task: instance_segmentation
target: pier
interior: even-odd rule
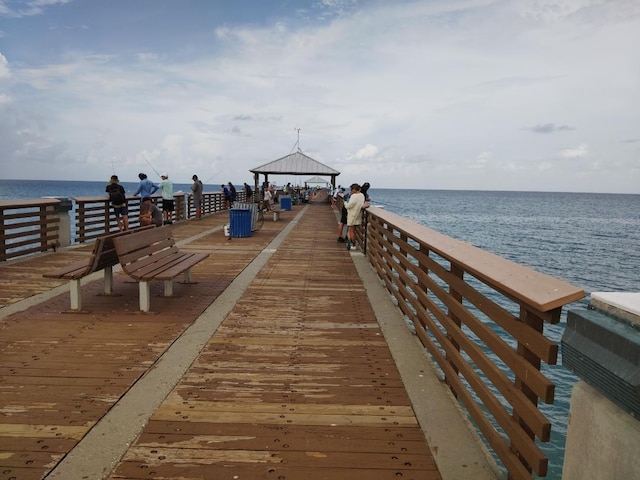
[[[161,283],[152,286],[152,312],[138,311],[138,284],[116,270],[113,295],[103,295],[101,275],[95,273],[82,284],[83,312],[71,312],[67,283],[42,277],[45,272],[91,254],[91,244],[80,244],[0,264],[0,286],[2,293],[0,356],[0,479],[107,479],[198,478],[350,479],[354,478],[485,479],[502,477],[468,418],[477,423],[512,478],[531,478],[531,470],[544,475],[547,461],[531,440],[550,436],[551,425],[536,408],[537,399],[553,402],[553,385],[539,371],[540,359],[553,364],[558,347],[543,338],[543,323],[558,321],[562,306],[583,297],[581,290],[373,208],[358,236],[367,250],[349,252],[335,240],[336,213],[327,204],[297,205],[275,222],[268,220],[248,238],[229,238],[223,233],[230,216],[224,211],[169,225],[181,249],[210,254],[192,270],[194,284],[175,284],[174,297],[163,297]],[[490,364],[470,339],[457,333],[456,325],[467,325],[517,373],[512,383]],[[517,346],[510,351],[476,320],[465,298],[515,337]],[[460,352],[465,351],[505,396],[511,407],[498,406]],[[471,390],[480,396],[511,436],[506,443],[471,402]],[[517,305],[515,313],[485,297],[477,281],[496,289]]]

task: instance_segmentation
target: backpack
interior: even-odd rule
[[[126,201],[125,196],[123,192],[123,188],[119,185],[109,185],[107,190],[109,194],[110,200],[113,205],[123,205]]]

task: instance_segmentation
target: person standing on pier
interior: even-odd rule
[[[193,182],[191,187],[193,198],[194,207],[196,211],[196,219],[200,219],[202,214],[202,204],[203,186],[202,181],[199,180],[197,175],[194,174],[192,178]]]
[[[274,185],[270,185],[266,188],[265,189],[264,193],[263,208],[264,208],[269,211],[272,211],[275,203],[275,196],[274,192],[275,190],[273,186]]]
[[[332,208],[336,208],[340,205],[340,220],[338,224],[337,234],[338,233],[337,241],[343,243],[347,242],[344,235],[344,227],[347,223],[347,211],[344,205],[347,199],[345,196],[344,189],[339,185],[334,191],[332,198]]]
[[[368,191],[370,187],[370,186],[369,182],[364,182],[361,188],[361,193],[363,194],[365,198],[365,202],[370,202],[370,196],[368,195]]]
[[[253,191],[251,187],[245,182],[244,185],[244,190],[246,197],[246,201],[249,202],[253,202]]]
[[[237,191],[235,187],[232,182],[228,182],[229,192],[230,190],[231,202],[231,206],[237,199]]]
[[[226,185],[222,184],[221,186],[225,203],[226,209],[230,209],[231,207],[231,193],[229,189]]]
[[[362,210],[364,207],[365,201],[365,197],[361,192],[360,184],[355,183],[350,186],[351,193],[348,202],[344,203],[347,210],[347,222],[348,228],[346,246],[347,250],[351,250],[352,247],[356,249],[356,236],[355,232],[356,226],[360,225],[362,221]]]
[[[140,182],[138,188],[134,194],[134,196],[138,196],[138,195],[142,198],[146,197],[150,197],[158,190],[159,186],[148,179],[146,173],[139,173],[138,178],[139,176]]]
[[[174,208],[173,186],[172,182],[168,180],[168,173],[162,173],[161,176],[162,180],[159,184],[159,189],[161,193],[162,197],[162,209],[163,219],[165,224],[172,224],[172,220]]]
[[[119,183],[119,179],[116,175],[112,175],[109,183],[106,187],[106,191],[109,195],[110,200],[116,219],[117,224],[119,231],[124,231],[129,229],[128,215],[128,211],[125,190]]]

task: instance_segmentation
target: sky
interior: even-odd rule
[[[370,182],[373,188],[391,188],[640,193],[640,0],[88,0],[0,0],[0,179],[107,180],[114,172],[123,181],[136,181],[140,171],[157,181],[163,171],[176,183],[190,183],[193,173],[208,183],[254,183],[250,170],[299,150],[340,173],[336,183]],[[305,177],[269,177],[277,183],[302,183]]]

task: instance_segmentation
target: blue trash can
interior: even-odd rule
[[[284,195],[280,196],[280,206],[281,210],[290,211],[291,211],[292,207],[292,203],[291,196],[287,195]]]
[[[252,217],[250,209],[238,208],[233,208],[229,210],[230,219],[229,223],[230,227],[230,236],[238,238],[250,237],[251,233]]]

